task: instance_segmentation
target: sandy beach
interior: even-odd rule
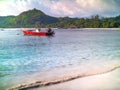
[[[114,66],[116,67],[108,68],[110,69],[100,71],[96,73],[89,73],[85,75],[85,73],[83,76],[79,75],[75,75],[71,76],[58,79],[49,81],[37,81],[33,83],[26,84],[20,85],[9,90],[27,90],[25,89],[30,90],[120,90],[120,85],[119,87],[120,81],[120,77],[119,79],[120,73],[120,66]]]
[[[28,90],[120,90],[120,85],[119,87],[120,81],[120,77],[119,79],[120,73],[120,69],[118,69],[107,73],[98,75],[90,76],[82,78],[80,78],[63,83],[54,85],[53,85],[40,88],[36,88],[30,89]]]

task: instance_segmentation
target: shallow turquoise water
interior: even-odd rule
[[[119,65],[120,61],[120,31],[115,30],[113,31],[109,30],[103,31],[105,30],[90,30],[92,31],[86,30],[70,30],[59,29],[55,31],[56,33],[54,37],[46,37],[28,36],[24,36],[20,30],[9,30],[9,29],[4,31],[0,31],[0,88],[3,89],[17,85],[23,83],[30,80],[34,80],[37,75],[41,76],[40,77],[40,78],[44,78],[44,76],[48,76],[44,73],[51,72],[55,72],[59,74],[57,75],[61,75],[64,74],[64,70],[69,69],[70,69],[68,73],[74,69],[71,68],[77,68],[74,70],[83,69],[80,71],[85,71],[85,70],[89,71],[92,69],[99,69],[97,68],[103,69],[106,67],[111,67],[115,65]]]

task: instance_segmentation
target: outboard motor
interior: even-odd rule
[[[48,35],[54,35],[56,33],[52,30],[50,29],[52,28],[49,28],[47,34]]]

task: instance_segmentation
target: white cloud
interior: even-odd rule
[[[120,14],[120,0],[15,0],[17,1],[13,0],[10,0],[6,2],[0,2],[0,15],[17,15],[24,11],[34,8],[36,8],[43,11],[44,12],[49,15],[59,17],[69,16],[70,17],[86,17],[97,14],[104,16],[115,16]]]
[[[1,6],[0,11],[0,15],[4,16],[9,15],[17,15],[22,11],[26,9],[26,5],[24,4],[27,2],[23,1],[20,1],[14,2],[14,0],[10,0],[12,1],[3,2],[1,3],[0,1],[0,8]]]
[[[74,3],[72,0],[72,2],[69,0],[60,0],[60,1],[54,4],[51,4],[50,9],[53,15],[55,16],[59,16],[63,15],[63,16],[78,17],[85,17],[97,14],[104,16],[113,16],[117,14],[120,14],[120,6],[116,6],[116,4],[114,0],[109,0],[109,2],[104,2],[105,0],[104,1],[100,0],[74,0]],[[113,2],[110,2],[111,1]]]

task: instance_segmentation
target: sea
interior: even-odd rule
[[[97,74],[103,70],[107,70],[111,69],[116,66],[116,67],[120,66],[120,30],[114,29],[115,30],[107,29],[58,29],[54,29],[56,35],[52,36],[27,36],[22,33],[22,29],[20,28],[14,29],[10,28],[0,29],[0,90],[4,90],[8,89],[24,84],[29,84],[38,81],[44,81],[62,78],[66,77],[70,75],[78,75]]]

